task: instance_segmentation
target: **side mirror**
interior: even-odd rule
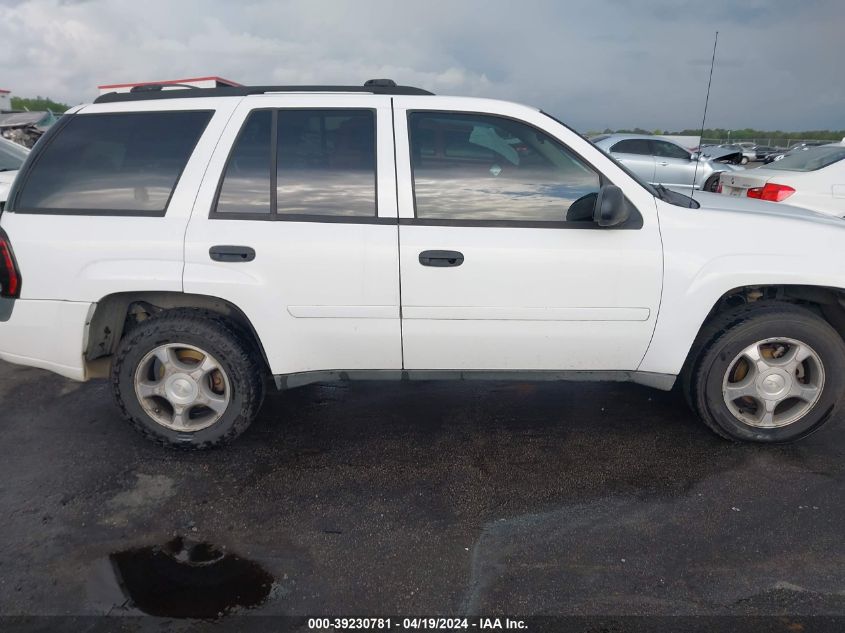
[[[611,227],[621,225],[630,218],[630,207],[626,202],[621,189],[614,185],[604,185],[598,192],[595,204],[593,219],[595,223],[602,227]]]
[[[695,161],[699,160],[700,156],[699,152],[692,152],[690,155],[690,159],[691,161]]]

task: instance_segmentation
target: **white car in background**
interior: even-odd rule
[[[845,217],[845,139],[840,143],[809,147],[801,151],[789,154],[776,163],[770,163],[753,170],[725,173],[720,177],[720,190],[722,194],[735,197],[745,197],[777,202],[787,201],[789,205],[802,207],[818,212]]]
[[[15,178],[19,170],[29,153],[28,149],[1,137],[0,138],[0,207],[6,202],[11,185]]]

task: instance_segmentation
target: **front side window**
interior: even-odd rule
[[[651,141],[654,148],[654,155],[659,157],[681,159],[690,160],[690,155],[687,151],[680,147],[671,143],[663,141]]]
[[[18,209],[25,211],[49,210],[58,211],[90,210],[96,212],[164,213],[177,182],[212,114],[208,111],[169,111],[163,112],[88,114],[73,115],[39,155],[26,179],[16,205]]]
[[[221,184],[216,209],[217,214],[265,214],[268,219],[296,219],[302,216],[374,217],[376,213],[376,169],[375,114],[370,110],[256,110],[247,118],[231,152]]]
[[[449,220],[563,222],[567,220],[591,220],[595,196],[600,187],[600,176],[559,142],[536,128],[515,120],[494,116],[458,113],[415,112],[408,114],[416,212],[417,218]]]

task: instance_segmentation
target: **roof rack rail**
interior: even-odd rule
[[[171,85],[156,84],[147,86],[142,90],[133,89],[129,92],[112,92],[101,95],[95,99],[93,103],[108,103],[128,101],[208,97],[241,96],[270,93],[295,92],[349,92],[388,95],[433,95],[433,93],[423,89],[409,86],[401,86],[389,79],[370,79],[362,86],[316,85],[308,86],[226,86],[211,88],[199,88],[167,90]]]
[[[159,91],[163,91],[165,87],[172,87],[194,89],[198,89],[198,87],[189,84],[173,83],[169,83],[167,84],[144,84],[132,86],[129,91],[131,93],[146,92]]]

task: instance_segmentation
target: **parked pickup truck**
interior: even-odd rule
[[[845,221],[752,199],[697,192],[694,198],[643,182],[587,140],[541,110],[503,101],[443,96],[377,79],[363,86],[251,87],[144,91],[100,96],[93,104],[76,107],[51,128],[31,153],[16,180],[0,223],[0,358],[81,380],[109,377],[117,405],[136,428],[155,442],[184,449],[215,447],[239,436],[258,414],[268,376],[282,389],[317,381],[357,379],[627,380],[669,391],[678,381],[694,411],[719,435],[738,440],[782,442],[804,437],[840,411],[845,381]]]

